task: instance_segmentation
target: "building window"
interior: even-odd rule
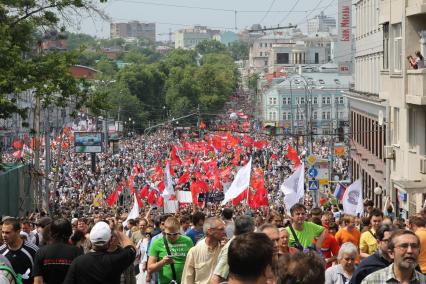
[[[393,66],[394,72],[401,72],[402,66],[402,30],[401,23],[393,25],[392,24],[393,34],[393,54],[394,62]]]
[[[262,43],[259,43],[259,47],[262,48]]]
[[[393,134],[394,132],[394,144],[399,144],[399,108],[394,108],[394,122],[393,120],[394,129]]]
[[[313,104],[318,104],[318,102],[317,97],[314,97],[313,100]]]
[[[300,99],[301,104],[305,104],[305,99],[306,98],[302,97]]]
[[[326,99],[328,105],[329,103],[330,105],[331,101],[330,97],[327,97]]]
[[[313,119],[316,120],[317,118],[317,112],[315,112],[317,111],[313,112]]]
[[[287,114],[285,111],[283,114],[282,120],[286,120],[287,118]]]
[[[326,98],[324,97],[322,97],[322,104],[326,104]]]
[[[315,64],[319,64],[319,54],[317,51],[315,54]]]
[[[330,119],[331,116],[329,115],[332,113],[328,112],[327,113],[327,119]]]
[[[340,96],[339,101],[340,104],[344,104],[344,99],[345,98],[341,97]]]
[[[382,66],[384,70],[388,70],[389,68],[389,23],[385,23],[384,25],[383,23],[383,66]]]
[[[335,104],[339,103],[338,102],[338,97],[335,97]]]
[[[271,121],[275,121],[276,119],[276,112],[269,112],[269,120]]]
[[[324,112],[322,112],[322,119],[325,120],[326,118],[326,113]]]
[[[272,47],[272,43],[270,43],[270,47]]]
[[[260,57],[262,57],[263,53],[264,52],[260,52]]]

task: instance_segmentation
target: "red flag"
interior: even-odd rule
[[[202,120],[199,125],[200,130],[201,129],[205,129],[206,127],[206,125]]]
[[[19,151],[15,151],[13,154],[14,157],[17,158],[21,158],[22,156],[22,152],[24,151],[21,150],[17,150]]]
[[[239,204],[242,201],[247,198],[247,190],[249,189],[244,190],[239,196],[238,196],[232,200],[232,204],[235,206]]]
[[[171,157],[172,161],[177,162],[175,163],[181,164],[182,162],[179,156],[178,156],[176,147],[173,145],[172,144]]]
[[[154,204],[154,203],[156,199],[156,192],[155,190],[151,190],[149,193],[147,200],[147,201],[150,205]]]
[[[144,186],[140,192],[140,196],[142,200],[143,199],[147,197],[149,193],[149,187],[148,185],[144,185]]]
[[[12,146],[16,149],[22,149],[23,145],[23,141],[19,139],[15,139],[12,144]]]
[[[296,150],[290,145],[288,145],[287,154],[286,156],[294,163],[295,167],[299,166],[300,164],[301,163]]]
[[[117,201],[118,199],[118,191],[115,191],[109,195],[105,200],[106,203],[111,207],[113,207]]]
[[[214,178],[214,183],[213,185],[215,189],[222,190],[222,182],[221,184],[220,179],[218,175],[217,174]]]
[[[163,205],[164,198],[160,195],[159,197],[158,195],[157,202],[158,207],[162,207]]]
[[[117,190],[120,194],[122,191],[122,187],[121,183],[118,183],[118,187]]]
[[[157,188],[161,191],[159,192],[163,192],[165,188],[165,185],[164,180],[160,182],[157,186]]]
[[[189,172],[185,172],[181,177],[179,177],[177,184],[177,185],[187,183],[190,177],[190,173]]]

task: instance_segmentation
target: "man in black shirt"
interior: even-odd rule
[[[365,278],[370,274],[376,271],[386,267],[390,265],[393,262],[388,253],[388,241],[393,232],[397,229],[393,225],[387,224],[383,224],[376,230],[376,236],[378,243],[378,249],[375,253],[368,257],[362,260],[359,266],[355,270],[349,283],[352,284],[360,284],[364,278]]]
[[[20,236],[20,231],[21,227],[20,223],[17,219],[13,218],[9,218],[4,221],[2,227],[2,236],[5,242],[0,248],[0,253],[7,258],[10,262],[15,272],[22,275],[23,281],[24,284],[33,284],[33,271],[34,257],[38,248],[34,245],[28,242],[23,241]]]
[[[83,253],[82,249],[67,244],[68,241],[72,233],[72,227],[70,222],[65,219],[56,219],[50,226],[52,243],[42,247],[37,252],[35,257],[34,272],[34,284],[40,284],[63,283],[67,272],[73,260]]]
[[[111,242],[111,231],[109,225],[102,221],[95,224],[90,233],[90,240],[93,247],[93,251],[78,257],[73,261],[64,281],[65,284],[102,284],[107,283],[116,284],[120,284],[120,276],[126,268],[133,264],[134,258],[135,260],[136,251],[132,242],[126,235],[121,232],[117,232],[116,236],[123,249],[118,252],[110,253],[107,251]]]

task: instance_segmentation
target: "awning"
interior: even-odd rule
[[[275,127],[275,125],[276,127],[275,122],[264,122],[263,124],[265,128],[268,127]]]
[[[407,192],[414,193],[426,193],[426,181],[416,180],[393,180],[394,185],[398,188]]]

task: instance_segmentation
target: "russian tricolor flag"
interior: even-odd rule
[[[334,195],[339,202],[341,202],[343,199],[344,194],[346,190],[346,187],[345,187],[340,183],[339,182],[334,192]]]

